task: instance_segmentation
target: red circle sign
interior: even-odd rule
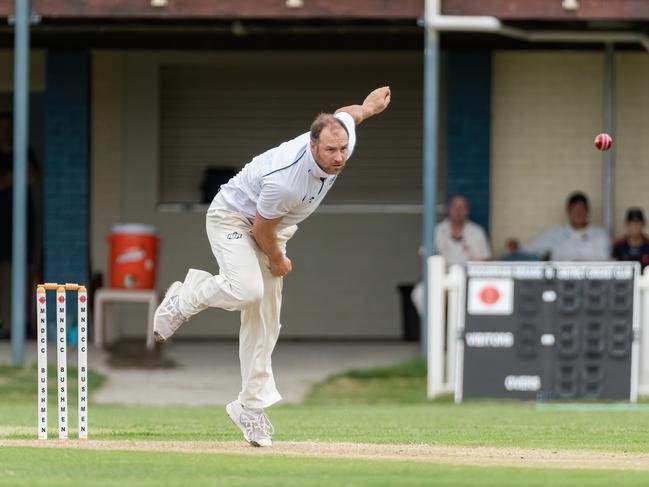
[[[481,290],[480,295],[479,294],[481,300],[484,304],[491,305],[495,304],[500,298],[499,290],[492,286],[488,286]]]

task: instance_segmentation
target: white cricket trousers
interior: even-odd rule
[[[245,216],[229,207],[219,193],[209,207],[206,218],[206,229],[211,248],[220,268],[218,276],[196,269],[189,269],[180,291],[180,309],[185,315],[190,316],[210,307],[241,311],[241,323],[239,341],[239,350],[242,384],[238,399],[247,408],[266,408],[282,399],[277,389],[272,371],[271,356],[280,332],[280,314],[283,278],[271,275],[269,259],[257,246],[252,236],[252,224]],[[285,252],[286,243],[298,228],[294,225],[278,232],[278,243]]]

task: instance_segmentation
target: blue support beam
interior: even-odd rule
[[[89,210],[90,126],[90,54],[83,50],[52,50],[47,52],[47,90],[45,104],[45,156],[43,189],[44,207],[44,280],[51,282],[74,282],[87,285],[89,278]]]
[[[478,52],[452,52],[448,54],[447,68],[448,102],[447,111],[448,142],[447,147],[447,196],[454,194],[463,194],[471,201],[470,218],[489,231],[490,187],[491,110],[491,84],[492,66],[491,53],[487,51]]]
[[[29,66],[29,25],[30,21],[29,2],[25,0],[15,0],[15,19],[14,92],[14,133],[13,148],[14,152],[13,173],[13,201],[12,296],[11,341],[12,362],[17,365],[24,364],[24,355],[26,328],[26,317],[27,235],[27,179],[28,175],[27,158],[28,154]]]
[[[424,317],[422,315],[422,354],[426,355],[428,347],[428,286],[427,257],[433,255],[435,246],[434,237],[434,230],[436,222],[436,215],[438,163],[437,157],[438,135],[439,85],[439,35],[436,30],[426,27],[425,32],[424,65],[424,121],[423,186],[424,193],[423,210],[423,231],[424,263],[423,276],[425,295]]]

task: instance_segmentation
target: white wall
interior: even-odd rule
[[[215,62],[219,55],[163,52],[119,52],[98,51],[93,54],[93,143],[92,264],[94,270],[106,271],[108,257],[105,239],[110,225],[119,222],[142,222],[157,225],[162,237],[158,282],[161,293],[174,280],[183,278],[188,267],[198,267],[216,274],[217,270],[205,234],[203,213],[189,211],[178,213],[158,211],[159,104],[158,73],[163,62]],[[289,245],[289,252],[294,264],[294,272],[285,280],[282,319],[284,337],[371,337],[398,338],[401,334],[400,304],[396,287],[398,283],[415,281],[419,273],[420,214],[352,214],[338,215],[317,213],[304,223]],[[181,332],[182,336],[236,336],[238,329],[238,314],[217,310],[207,310],[194,318]],[[130,307],[124,322],[131,328],[122,330],[124,334],[142,335],[144,314]]]
[[[602,157],[593,147],[593,136],[602,130],[603,54],[598,52],[540,51],[506,51],[493,54],[491,233],[495,255],[502,255],[507,237],[532,238],[549,226],[563,221],[566,195],[577,188],[588,193],[593,205],[593,221],[601,224]],[[204,221],[202,213],[161,213],[156,208],[158,140],[158,70],[161,62],[215,62],[212,54],[114,52],[100,51],[93,54],[93,140],[92,269],[106,271],[107,249],[105,237],[111,224],[120,221],[142,221],[157,224],[163,236],[159,284],[161,292],[174,279],[181,278],[187,267],[194,266],[217,272],[204,233]],[[400,332],[399,302],[394,288],[398,282],[415,280],[419,270],[415,252],[420,240],[419,215],[344,215],[317,214],[304,223],[289,247],[296,269],[286,281],[283,319],[286,336],[372,335],[377,336],[398,336]],[[645,53],[617,53],[616,211],[616,231],[621,232],[625,208],[637,204],[649,211],[649,197],[645,188],[649,179],[649,138],[645,135],[649,120],[649,59]],[[198,316],[183,334],[233,336],[237,329],[237,315],[217,310]],[[141,334],[138,328],[125,332]]]
[[[623,231],[623,222],[625,210],[630,206],[642,206],[645,211],[645,216],[649,216],[649,139],[648,134],[649,124],[649,58],[646,52],[628,53],[617,54],[617,108],[616,115],[617,129],[614,142],[616,161],[615,201],[616,205],[615,221],[618,234]]]
[[[123,90],[122,81],[124,66],[122,53],[103,52],[93,57],[92,70],[93,87],[92,91],[91,130],[92,137],[91,152],[92,165],[91,178],[91,199],[92,217],[90,221],[91,243],[90,253],[93,271],[106,273],[108,262],[108,242],[106,238],[111,226],[121,220],[122,176],[122,144]]]
[[[602,157],[593,147],[594,136],[602,130],[602,105],[603,57],[602,53],[557,51],[547,52],[504,51],[493,54],[491,213],[491,235],[495,256],[503,255],[506,238],[517,237],[524,241],[537,235],[550,226],[565,221],[565,201],[568,194],[576,189],[586,192],[591,200],[593,223],[601,223]]]
[[[602,206],[602,155],[592,147],[594,136],[603,130],[603,54],[595,52],[517,52],[495,52],[493,75],[491,214],[492,241],[497,254],[502,253],[505,240],[513,235],[524,240],[534,236],[552,224],[563,221],[565,197],[571,191],[579,189],[588,193],[593,206],[592,221],[601,224]],[[631,206],[639,206],[649,213],[649,194],[646,187],[649,176],[649,90],[649,57],[643,52],[621,52],[616,54],[616,101],[614,145],[615,159],[615,235],[623,234],[625,210]]]

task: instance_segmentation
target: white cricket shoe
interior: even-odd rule
[[[274,428],[263,409],[251,409],[244,406],[237,400],[226,405],[226,411],[229,417],[232,421],[243,433],[244,439],[253,446],[258,447],[272,447],[272,435],[274,432]]]
[[[181,281],[175,281],[168,289],[163,300],[156,310],[154,316],[154,335],[156,342],[164,342],[172,336],[189,317],[184,315],[180,310],[178,305],[179,297],[179,292],[182,285]]]

